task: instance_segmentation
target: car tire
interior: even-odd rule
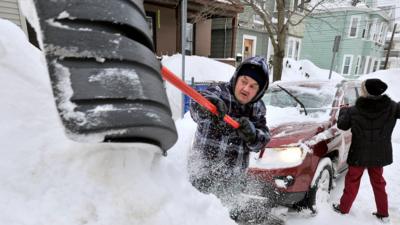
[[[317,174],[313,175],[315,176],[313,180],[312,185],[306,196],[305,203],[305,208],[310,209],[313,214],[316,214],[318,210],[320,204],[329,200],[329,195],[332,188],[333,180],[333,172],[332,163],[329,158],[323,158],[320,162],[317,168]]]
[[[143,142],[158,145],[164,152],[172,146],[177,140],[177,134],[166,94],[164,83],[160,73],[161,65],[154,52],[152,39],[146,21],[142,0],[76,0],[48,1],[34,0],[39,19],[40,30],[35,32],[43,37],[40,45],[45,53],[52,87],[58,111],[68,135],[71,139],[84,142]]]

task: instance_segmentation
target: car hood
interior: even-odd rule
[[[297,122],[299,123],[294,122],[281,124],[277,126],[270,129],[271,136],[271,140],[267,146],[268,147],[278,147],[286,145],[292,145],[301,143],[306,141],[318,134],[326,130],[329,126],[329,122],[328,121],[324,122]]]

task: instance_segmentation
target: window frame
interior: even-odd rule
[[[349,75],[351,74],[351,70],[353,58],[353,55],[347,54],[346,53],[343,57],[342,69],[342,73],[340,74],[345,75]],[[345,65],[347,57],[348,58],[350,58],[349,65],[348,64],[348,69],[347,73],[344,73],[344,68],[345,70],[346,65]]]
[[[348,37],[351,38],[356,38],[358,37],[359,29],[360,22],[361,18],[361,16],[351,16],[349,27],[348,33]],[[353,27],[353,22],[356,18],[357,20],[357,22],[355,28],[355,33],[353,37],[351,34]]]
[[[249,57],[252,57],[256,55],[257,40],[257,36],[245,34],[243,34],[242,45],[242,56],[244,57],[245,45],[245,41],[246,39],[251,40],[253,40],[253,49],[254,49],[251,56]],[[244,58],[242,59],[244,60]]]
[[[361,55],[358,55],[357,57],[357,61],[356,62],[354,74],[357,75],[358,75],[359,71],[360,71],[361,59]]]

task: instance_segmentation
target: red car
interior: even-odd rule
[[[267,200],[272,204],[309,208],[312,212],[316,213],[318,203],[327,199],[335,177],[347,169],[346,160],[351,141],[351,131],[339,131],[336,124],[340,106],[344,104],[354,105],[359,92],[360,81],[325,82],[307,81],[297,81],[287,82],[281,81],[272,84],[263,99],[267,108],[267,119],[274,120],[272,124],[268,124],[272,137],[265,149],[258,153],[253,153],[250,157],[249,167],[247,173],[247,187],[243,195],[252,199],[262,199]]]

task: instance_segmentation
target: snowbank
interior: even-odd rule
[[[326,81],[331,80],[337,82],[344,79],[341,75],[333,71],[332,70],[331,79],[329,79],[329,70],[322,69],[318,67],[309,60],[303,60],[297,61],[289,58],[285,58],[283,64],[282,80],[286,81],[288,80],[292,81],[299,80],[313,80]]]
[[[189,85],[193,76],[195,82],[214,81],[229,81],[235,71],[235,67],[229,65],[206,57],[196,56],[185,56],[185,80]],[[171,83],[166,82],[166,89],[172,113],[174,120],[182,118],[182,109],[183,97],[182,93],[177,88],[170,84]],[[163,56],[161,63],[170,70],[181,79],[182,70],[181,66],[182,62],[182,54],[178,54],[171,56]]]
[[[161,156],[159,148],[151,145],[138,143],[132,144],[87,144],[72,142],[65,137],[56,109],[50,86],[49,78],[42,54],[34,47],[28,43],[24,34],[18,27],[8,21],[0,19],[0,83],[0,119],[0,141],[1,145],[0,172],[2,178],[0,182],[0,224],[88,224],[104,225],[117,224],[131,225],[158,224],[172,224],[176,225],[189,224],[236,224],[230,219],[227,211],[216,197],[202,194],[192,187],[186,178],[185,173],[176,166],[173,157],[166,158]],[[179,144],[174,147],[176,152],[181,150]]]

